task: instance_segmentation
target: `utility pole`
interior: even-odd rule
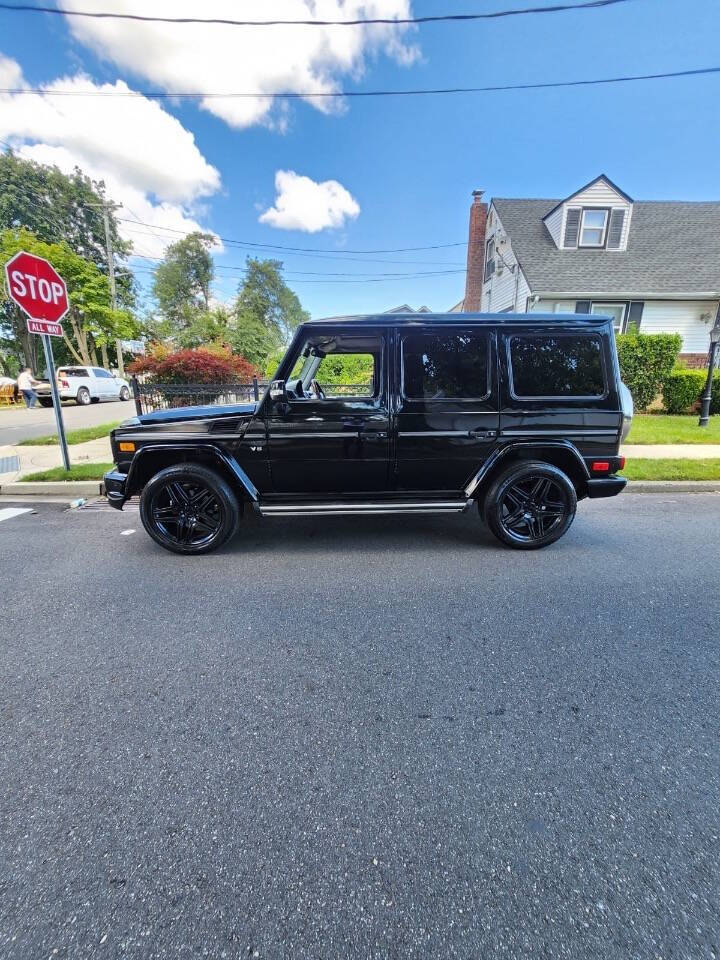
[[[108,208],[108,202],[103,202],[102,207],[105,234],[108,270],[108,277],[110,286],[111,298],[111,305],[113,310],[117,309],[116,285],[115,281],[114,260]],[[116,344],[118,371],[121,378],[124,378],[124,367],[121,340],[117,339]]]

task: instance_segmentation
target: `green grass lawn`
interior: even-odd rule
[[[113,463],[90,463],[92,464],[71,465],[70,471],[66,471],[62,466],[26,475],[20,478],[21,482],[44,481],[98,480],[102,479],[104,474],[115,468]]]
[[[661,459],[639,458],[628,458],[622,474],[631,480],[720,480],[720,458],[692,459],[673,459],[665,458]]]
[[[633,444],[720,444],[720,416],[711,416],[708,426],[703,428],[698,427],[698,416],[654,414],[639,414],[634,417],[629,435],[625,443]]]
[[[102,437],[108,436],[113,429],[119,425],[121,421],[116,421],[89,427],[66,431],[66,436],[68,444],[76,444],[96,439]],[[54,444],[58,444],[57,434],[27,439],[17,444],[24,446],[41,446]]]

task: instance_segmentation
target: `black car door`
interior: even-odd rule
[[[398,388],[397,401],[397,485],[399,489],[418,491],[459,491],[466,485],[496,446],[499,422],[496,337],[494,331],[479,326],[441,325],[397,330],[396,365]]]
[[[286,366],[306,368],[303,356],[310,350],[323,357],[311,382],[319,384],[321,394],[299,375],[288,378],[286,400],[267,399],[267,426],[268,448],[273,490],[281,494],[337,494],[382,491],[388,488],[389,453],[388,365],[387,331],[380,329],[349,330],[346,325],[342,328],[324,327],[320,330],[309,330],[305,341],[297,344],[295,354]],[[327,381],[333,368],[342,372],[364,364],[369,364],[365,382],[341,384]]]

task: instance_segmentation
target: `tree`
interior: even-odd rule
[[[246,258],[246,277],[240,285],[233,311],[233,320],[228,331],[228,341],[236,352],[240,353],[258,366],[264,367],[269,356],[281,345],[287,343],[296,327],[309,318],[309,314],[303,309],[297,296],[285,283],[282,276],[283,265],[280,261]]]
[[[104,182],[94,182],[76,167],[72,175],[63,174],[57,167],[44,165],[20,158],[10,152],[0,155],[0,230],[26,228],[39,240],[49,243],[66,242],[73,251],[84,259],[95,263],[103,273],[107,273],[107,256],[102,205],[107,204]],[[131,253],[132,245],[121,238],[116,217],[110,212],[109,221],[111,242],[116,258],[123,259]],[[135,295],[132,277],[120,274],[117,283],[118,302],[127,309],[133,308]]]
[[[17,230],[5,230],[0,233],[0,263],[5,263],[21,249],[48,259],[66,282],[70,305],[69,312],[63,321],[64,331],[63,341],[70,357],[76,363],[98,365],[97,349],[116,339],[132,338],[138,334],[138,324],[127,310],[112,310],[109,281],[96,264],[77,255],[66,242],[48,243],[40,240],[27,230],[23,228]],[[37,371],[37,337],[28,333],[25,315],[7,296],[3,284],[3,298],[0,304],[0,326],[21,344],[25,360],[33,369]]]
[[[104,183],[93,181],[78,168],[69,176],[54,166],[49,166],[20,158],[11,151],[0,156],[0,231],[27,229],[37,240],[50,244],[64,242],[81,258],[96,265],[103,274],[108,274],[108,262],[103,213],[103,206],[108,206]],[[117,277],[117,302],[127,312],[135,307],[136,291],[134,279],[129,272],[118,272]],[[115,258],[125,258],[131,251],[132,245],[121,238],[117,222],[110,205],[108,209],[110,238]],[[18,352],[22,350],[27,361],[36,367],[36,338],[13,335],[8,341],[8,350]],[[6,328],[25,334],[24,321],[19,312],[12,323],[8,323],[8,315],[15,316],[15,310],[8,308],[3,310]],[[108,365],[106,339],[98,339],[103,355],[103,364]]]
[[[156,267],[152,290],[158,309],[160,320],[156,331],[159,335],[167,337],[180,334],[195,322],[201,313],[208,314],[210,309],[210,286],[214,277],[214,266],[210,251],[216,241],[211,233],[194,232],[167,247],[164,261]]]

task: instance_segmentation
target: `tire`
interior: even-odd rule
[[[184,464],[163,469],[147,483],[140,498],[140,516],[146,531],[155,542],[168,551],[186,555],[197,555],[211,552],[233,537],[239,526],[241,507],[235,494],[223,477],[202,465]]]
[[[38,398],[39,405],[45,408],[50,408],[54,405],[52,399],[42,398]]]
[[[129,388],[125,386],[121,390],[119,395],[119,399],[124,402],[130,401],[130,393]]]
[[[91,397],[89,392],[87,388],[82,387],[77,391],[76,401],[78,405],[89,405],[91,401]]]
[[[572,523],[576,512],[577,498],[573,483],[563,471],[553,465],[539,461],[527,461],[513,464],[493,481],[487,493],[483,507],[485,521],[492,532],[501,542],[516,549],[532,550],[542,548],[556,541],[566,533]]]

